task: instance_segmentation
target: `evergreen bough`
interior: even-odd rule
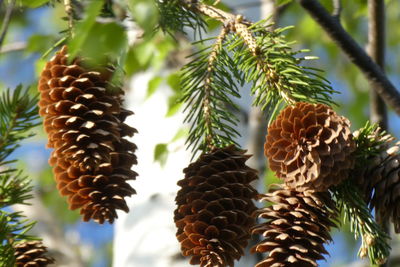
[[[3,91],[0,96],[0,241],[0,265],[5,267],[14,266],[15,262],[13,246],[18,242],[36,239],[27,232],[33,227],[35,222],[29,220],[20,212],[13,211],[12,205],[19,204],[28,204],[27,202],[31,197],[30,193],[32,189],[29,178],[23,174],[21,170],[14,167],[17,160],[12,159],[12,153],[21,145],[21,141],[32,136],[31,129],[38,124],[38,119],[37,98],[30,96],[28,90],[19,85],[13,90],[8,89]]]

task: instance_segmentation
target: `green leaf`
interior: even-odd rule
[[[167,79],[167,83],[175,92],[179,92],[180,90],[180,76],[178,72],[177,72],[169,75]]]
[[[186,128],[180,128],[172,139],[171,142],[172,143],[177,141],[182,138],[187,136],[188,134],[188,129]]]
[[[154,1],[144,0],[130,0],[128,3],[130,9],[132,13],[133,17],[140,27],[147,32],[153,31],[157,24],[158,20],[158,10],[156,5]]]
[[[168,117],[170,117],[176,114],[180,109],[183,103],[178,102],[176,97],[171,97],[169,105],[167,112],[165,116]]]
[[[25,6],[31,8],[36,8],[41,6],[49,2],[51,0],[21,0],[19,1],[22,6]]]
[[[148,98],[153,95],[153,94],[157,89],[160,85],[163,80],[163,77],[158,76],[154,76],[148,83],[148,86],[146,98]]]
[[[137,44],[136,44],[128,50],[127,56],[124,68],[128,76],[129,76],[139,71],[143,71],[147,69],[150,65],[152,59],[153,59],[155,47],[153,42],[142,42]]]
[[[161,166],[164,166],[168,157],[168,153],[169,153],[167,146],[168,145],[164,143],[160,143],[155,146],[154,153],[154,161],[159,162]]]
[[[294,0],[278,0],[276,1],[278,6],[282,6],[289,3],[293,1]]]
[[[44,68],[47,62],[47,60],[42,58],[39,58],[35,63],[35,73],[37,76],[41,76],[40,75]]]
[[[82,46],[82,50],[84,55],[93,58],[99,58],[99,60],[106,57],[108,62],[111,58],[115,58],[119,56],[124,48],[127,41],[125,32],[122,26],[116,23],[112,22],[113,23],[95,23],[91,29],[85,41]]]
[[[51,47],[55,40],[54,41],[54,36],[50,35],[44,35],[37,34],[30,36],[28,40],[26,50],[24,51],[31,52],[38,52],[43,53],[48,50],[49,47]]]
[[[91,29],[95,23],[96,18],[99,14],[103,5],[103,1],[90,1],[90,4],[88,5],[85,13],[86,17],[82,20],[77,23],[75,29],[75,34],[73,39],[69,43],[69,49],[70,59],[73,59],[77,54],[87,38],[89,34]]]
[[[130,76],[142,69],[141,68],[140,64],[136,56],[136,53],[134,49],[129,49],[126,55],[126,61],[125,59],[124,69],[125,71],[127,76]]]

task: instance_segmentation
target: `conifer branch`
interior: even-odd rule
[[[204,89],[203,110],[206,129],[206,135],[205,139],[208,149],[206,149],[210,151],[214,148],[213,146],[214,134],[212,122],[214,109],[211,105],[212,98],[211,100],[212,88],[213,70],[215,70],[215,63],[217,59],[219,50],[220,52],[223,42],[230,30],[224,26],[220,34],[217,38],[215,44],[214,44],[209,58],[208,59],[207,71],[204,83]]]
[[[236,84],[252,83],[251,93],[255,96],[254,106],[259,106],[265,111],[271,120],[284,104],[293,104],[299,101],[318,103],[333,104],[330,95],[335,92],[329,85],[327,81],[318,74],[318,70],[299,65],[305,60],[312,59],[312,57],[298,57],[299,53],[307,52],[306,50],[298,51],[293,51],[282,36],[282,32],[287,29],[268,30],[268,26],[266,20],[255,23],[246,20],[240,15],[235,15],[212,6],[196,1],[181,0],[180,2],[184,8],[198,14],[204,15],[223,23],[223,32],[229,29],[230,35],[224,38],[225,46],[218,45],[222,38],[217,38],[218,56],[221,60],[217,63],[214,53],[204,56],[204,51],[200,51],[195,59],[184,68],[183,85],[186,96],[182,99],[187,103],[187,108],[195,102],[190,95],[202,98],[203,112],[196,112],[199,104],[191,109],[186,120],[193,123],[190,136],[188,140],[189,146],[193,146],[194,151],[205,146],[200,144],[200,138],[206,133],[208,141],[206,143],[218,146],[222,144],[234,143],[233,137],[239,135],[230,125],[221,123],[220,117],[234,125],[237,118],[232,119],[227,115],[220,115],[216,118],[213,114],[223,114],[222,110],[218,112],[212,112],[209,108],[218,105],[209,105],[210,99],[211,77],[218,77],[219,89],[214,92],[220,92],[227,91],[227,96],[236,94]],[[208,55],[215,67],[211,68],[213,72],[207,71],[207,61]],[[229,96],[218,99],[223,103],[230,104]],[[204,88],[198,88],[200,81],[204,81]],[[217,136],[213,128],[217,129],[223,135]],[[207,94],[196,93],[197,89]],[[219,65],[226,66],[220,70]],[[229,78],[229,83],[223,82]],[[231,76],[237,80],[233,82]],[[214,118],[214,125],[210,118]],[[226,65],[228,61],[233,63]],[[210,145],[205,145],[210,149]]]
[[[369,160],[379,153],[381,145],[392,137],[381,131],[376,125],[367,122],[365,126],[354,134],[357,148],[354,155],[356,159],[356,165],[354,169],[350,174],[350,178],[332,190],[335,196],[339,206],[343,211],[345,220],[349,221],[351,230],[356,238],[361,237],[362,241],[358,254],[362,258],[368,256],[371,264],[383,264],[389,256],[390,252],[390,246],[388,245],[389,237],[386,233],[373,217],[370,209],[358,187],[354,183],[357,177],[357,170],[365,167]]]
[[[237,123],[237,119],[232,113],[237,107],[231,99],[231,97],[239,97],[238,89],[234,81],[231,77],[231,68],[234,64],[228,54],[223,48],[223,44],[230,31],[228,27],[224,27],[213,45],[209,46],[193,55],[194,59],[183,68],[181,78],[181,84],[183,92],[182,102],[186,103],[185,110],[189,110],[188,114],[185,119],[186,122],[192,122],[187,143],[194,148],[191,150],[195,152],[202,151],[210,151],[216,147],[223,147],[229,144],[236,144],[234,140],[239,134],[234,128]],[[232,110],[226,109],[228,105]]]
[[[234,51],[238,61],[236,65],[244,74],[244,79],[248,82],[253,82],[252,94],[256,95],[255,105],[260,107],[268,113],[273,113],[277,111],[282,100],[287,104],[293,104],[298,101],[317,102],[328,104],[333,104],[330,95],[336,92],[331,89],[327,81],[317,74],[318,70],[300,66],[301,61],[312,59],[312,57],[295,58],[298,53],[309,52],[305,50],[296,52],[292,51],[287,42],[281,37],[281,33],[287,29],[267,30],[268,26],[266,21],[261,21],[255,24],[245,19],[240,15],[235,15],[197,1],[180,0],[189,9],[212,18],[221,22],[226,26],[230,26],[231,31],[240,38],[233,37],[229,42],[231,46],[228,50]],[[244,82],[239,79],[240,83]]]
[[[174,36],[174,33],[178,32],[186,34],[184,27],[192,28],[197,35],[201,36],[201,31],[205,31],[206,24],[202,17],[191,9],[181,3],[181,0],[171,0],[165,1],[157,0],[156,3],[160,13],[159,26],[163,31],[168,33],[172,36]]]
[[[358,188],[348,179],[336,188],[332,190],[338,202],[338,205],[344,214],[344,220],[350,222],[350,228],[354,235],[355,239],[362,238],[361,246],[358,252],[358,256],[361,258],[368,256],[371,263],[374,264],[381,264],[385,262],[389,256],[390,252],[390,247],[388,244],[389,237],[376,222],[371,214],[371,212],[364,200]]]
[[[6,90],[0,97],[0,242],[0,251],[1,267],[10,266],[14,266],[15,262],[13,245],[17,242],[24,240],[31,240],[34,238],[26,233],[33,227],[34,222],[29,222],[21,213],[10,211],[3,209],[15,204],[27,204],[26,201],[31,197],[30,193],[32,188],[28,179],[26,176],[22,176],[22,172],[12,167],[15,160],[10,160],[9,157],[19,146],[21,141],[33,135],[27,132],[38,124],[37,99],[29,96],[27,90],[23,90],[22,86],[18,86],[14,91]]]

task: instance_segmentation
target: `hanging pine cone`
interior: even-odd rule
[[[92,69],[87,67],[87,61],[78,58],[69,63],[66,45],[46,64],[39,81],[40,100],[39,105],[41,114],[44,118],[44,128],[48,135],[48,147],[54,148],[49,161],[53,167],[58,189],[62,195],[67,196],[71,210],[79,208],[85,222],[92,219],[102,224],[106,220],[112,223],[117,216],[116,209],[129,210],[123,197],[130,196],[136,192],[126,181],[136,179],[137,174],[130,167],[137,162],[135,154],[136,146],[123,137],[132,136],[137,131],[123,122],[126,117],[134,113],[122,108],[123,90],[111,83],[112,69],[108,67]]]
[[[390,135],[380,135],[380,129],[378,128],[370,138],[372,138],[376,141],[380,140],[380,144],[375,147],[380,153],[359,164],[358,168],[354,172],[354,176],[362,189],[366,202],[370,204],[371,209],[375,209],[378,215],[376,219],[381,220],[390,219],[394,225],[395,232],[400,234],[400,147],[400,141],[394,142],[395,138]],[[358,133],[354,133],[355,137]]]
[[[29,242],[25,242],[19,243],[14,246],[15,253],[14,253],[16,261],[16,267],[44,267],[50,264],[54,263],[54,259],[45,255],[47,251],[46,247],[43,245],[41,241],[31,241]]]
[[[254,227],[252,233],[261,235],[266,239],[252,248],[252,252],[258,252],[260,253],[269,252],[268,257],[256,265],[256,267],[300,267],[317,266],[316,260],[324,259],[323,254],[328,254],[323,245],[325,243],[332,240],[329,233],[331,227],[336,225],[331,221],[337,218],[337,211],[333,202],[328,192],[322,192],[308,191],[298,192],[285,186],[277,185],[276,188],[271,187],[270,192],[260,197],[261,201],[266,201],[274,203],[272,206],[260,209],[257,213],[259,218],[267,219],[268,221]]]
[[[265,146],[265,153],[269,162],[269,166],[276,174],[280,178],[291,188],[295,188],[299,191],[305,190],[326,191],[330,186],[338,184],[348,177],[348,173],[355,163],[351,153],[355,150],[355,145],[349,128],[350,122],[345,118],[338,115],[328,106],[321,104],[313,104],[300,102],[295,105],[286,107],[269,126]]]
[[[233,266],[233,262],[241,257],[250,237],[249,231],[255,222],[251,215],[255,209],[253,201],[257,192],[249,183],[258,178],[255,170],[248,167],[245,163],[249,156],[245,155],[245,151],[240,150],[232,146],[221,149],[216,149],[209,153],[204,154],[195,162],[184,169],[185,178],[179,181],[178,185],[182,187],[179,191],[176,198],[177,207],[174,218],[177,228],[177,238],[181,245],[181,249],[184,256],[191,256],[190,264],[198,264],[203,267],[211,267]]]

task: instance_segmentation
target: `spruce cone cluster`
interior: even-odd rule
[[[69,63],[67,49],[65,45],[46,65],[39,80],[40,102],[39,101],[40,113],[44,118],[44,126],[48,136],[48,147],[54,148],[49,161],[52,166],[59,191],[63,195],[68,197],[69,204],[71,209],[80,209],[84,222],[92,219],[102,224],[106,220],[112,223],[117,216],[115,209],[128,210],[124,197],[130,196],[136,192],[126,181],[136,178],[137,174],[130,167],[137,162],[134,152],[137,146],[123,138],[132,135],[137,131],[123,122],[132,112],[122,108],[123,90],[110,82],[113,70],[109,67],[92,68],[87,65],[88,61],[77,58]]]
[[[184,169],[185,177],[177,183],[181,187],[176,198],[177,207],[174,218],[177,228],[177,238],[181,245],[183,256],[191,256],[190,264],[199,264],[203,267],[211,267],[233,266],[235,260],[239,259],[243,253],[250,236],[249,232],[255,221],[251,215],[255,210],[255,206],[252,200],[255,198],[256,192],[249,183],[257,178],[257,172],[244,164],[248,158],[243,151],[231,146],[221,149],[217,149],[209,153],[204,154],[195,162]]]
[[[400,141],[394,142],[394,138],[390,135],[380,135],[380,130],[379,127],[371,137],[381,143],[376,148],[380,153],[373,157],[367,160],[368,164],[365,164],[357,168],[354,175],[362,189],[367,203],[370,203],[371,209],[375,208],[378,214],[377,219],[389,219],[393,222],[395,231],[396,233],[400,233],[400,149]],[[356,137],[357,133],[354,134]]]
[[[345,118],[338,115],[329,107],[323,104],[313,104],[300,102],[293,106],[289,106],[283,110],[271,124],[268,129],[268,135],[266,136],[265,153],[269,162],[269,166],[276,174],[280,178],[291,188],[295,188],[299,191],[305,190],[326,191],[330,186],[338,184],[348,177],[349,170],[353,167],[354,163],[352,154],[355,149],[355,145],[349,128],[350,122]]]
[[[41,241],[32,241],[28,242],[24,242],[14,245],[16,263],[16,267],[44,267],[50,264],[54,263],[54,259],[45,255],[47,251],[46,247],[43,245]]]
[[[271,188],[269,193],[261,197],[261,201],[266,201],[274,203],[273,205],[259,210],[258,213],[260,218],[267,219],[267,222],[261,224],[253,229],[253,234],[259,234],[266,238],[257,245],[252,248],[253,252],[258,252],[260,253],[269,252],[268,257],[256,265],[256,267],[300,267],[317,266],[316,260],[324,259],[323,254],[327,254],[323,244],[331,240],[329,232],[331,227],[336,225],[331,221],[336,219],[337,211],[333,202],[328,192],[322,192],[308,191],[298,192],[285,186],[280,185],[276,188]]]

